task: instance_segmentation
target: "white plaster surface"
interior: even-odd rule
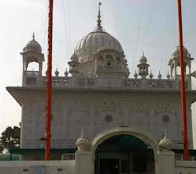
[[[11,162],[13,161],[7,162],[1,162],[0,165],[0,174],[74,174],[75,170],[75,161],[46,161],[21,161]]]
[[[133,92],[129,91],[83,91],[68,91],[55,89],[53,92],[53,97],[52,122],[51,121],[52,129],[52,137],[51,144],[53,148],[74,148],[76,140],[81,135],[81,131],[83,128],[85,136],[91,139],[99,133],[110,128],[125,126],[132,128],[136,128],[148,133],[157,141],[159,141],[163,134],[164,130],[167,130],[168,136],[173,142],[173,148],[181,148],[182,137],[181,130],[181,122],[179,97],[179,93],[160,92],[141,92],[137,91]],[[38,140],[39,138],[44,136],[45,126],[45,103],[44,90],[29,91],[24,90],[19,93],[23,97],[22,118],[22,141],[21,148],[44,148],[44,143]],[[189,144],[192,149],[192,136],[191,113],[188,112]],[[163,117],[167,117],[165,122]],[[107,119],[108,115],[111,119]]]

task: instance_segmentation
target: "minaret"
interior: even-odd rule
[[[35,35],[33,32],[32,40],[29,42],[27,44],[24,48],[22,53],[20,53],[23,57],[23,85],[30,85],[37,84],[38,82],[38,78],[42,76],[42,67],[44,59],[44,55],[42,53],[42,49],[40,45],[35,39]],[[35,62],[39,64],[39,70],[37,71],[28,71],[28,66],[30,62]]]
[[[140,60],[140,62],[137,66],[138,68],[138,73],[141,77],[142,79],[146,79],[146,78],[148,75],[148,70],[149,64],[147,64],[147,59],[144,55],[144,52],[143,55]]]
[[[172,55],[172,57],[169,61],[168,65],[170,66],[170,72],[171,78],[174,78],[175,79],[180,75],[178,71],[178,67],[180,67],[180,47],[178,46],[175,50]],[[189,75],[187,76],[191,77],[191,61],[195,58],[191,58],[191,56],[187,49],[184,47],[183,46],[183,51],[184,67],[185,75]],[[186,68],[188,67],[188,72],[186,72]]]

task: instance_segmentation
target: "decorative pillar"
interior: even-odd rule
[[[172,149],[172,144],[171,140],[167,138],[167,137],[166,130],[163,138],[159,143],[160,151],[158,159],[159,157],[159,170],[160,174],[174,174],[175,172],[175,157],[174,152],[170,149]]]
[[[82,133],[81,137],[77,140],[76,145],[78,149],[75,154],[76,160],[76,169],[75,174],[93,174],[92,172],[93,166],[93,162],[92,155],[90,149],[90,144],[88,139],[83,136],[83,130]]]

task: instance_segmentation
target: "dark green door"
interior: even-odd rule
[[[100,167],[99,174],[120,174],[119,169],[120,171],[119,160],[120,159],[100,159]]]

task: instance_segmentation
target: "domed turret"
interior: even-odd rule
[[[144,52],[143,55],[140,60],[140,63],[144,64],[147,63],[147,59],[144,55]]]
[[[33,32],[33,39],[27,43],[28,44],[24,47],[23,52],[32,52],[30,51],[41,53],[42,49],[40,45],[36,40],[35,42],[35,36]]]
[[[138,68],[138,72],[140,73],[138,73],[141,77],[142,79],[146,79],[146,78],[148,75],[148,70],[149,64],[147,64],[147,59],[144,55],[144,52],[143,55],[140,60],[140,62],[137,66]]]
[[[104,31],[101,25],[101,18],[100,7],[101,3],[99,3],[99,9],[98,16],[97,25],[96,29],[85,36],[79,41],[74,51],[78,58],[79,65],[78,70],[80,75],[88,77],[90,73],[92,77],[108,77],[123,78],[127,78],[129,74],[129,71],[127,66],[127,62],[125,58],[124,52],[120,43],[118,40],[108,33]]]
[[[179,75],[180,77],[180,73],[177,71],[177,67],[180,67],[180,48],[178,45],[174,51],[173,51],[171,59],[170,59],[168,64],[170,67],[170,74],[171,78],[177,78],[177,80]],[[188,51],[184,46],[183,49],[183,53],[184,67],[185,75],[188,75],[189,76],[189,80],[190,82],[191,74],[191,62],[193,59]],[[187,70],[187,66],[188,68],[188,73]]]
[[[174,57],[178,56],[176,57],[180,56],[180,46],[177,46],[175,50],[174,50],[172,54]],[[184,56],[187,56],[188,55],[188,51],[184,46],[183,48],[183,52]]]
[[[36,84],[39,80],[37,78],[42,76],[42,66],[44,59],[44,55],[41,53],[42,49],[39,43],[35,40],[35,36],[33,32],[33,39],[29,42],[27,44],[24,48],[22,53],[21,54],[23,57],[23,85]],[[39,64],[39,69],[38,71],[34,71],[34,73],[28,73],[28,65],[33,62],[35,62]],[[32,72],[32,71],[33,70],[29,71]],[[36,77],[35,75],[36,73]]]

